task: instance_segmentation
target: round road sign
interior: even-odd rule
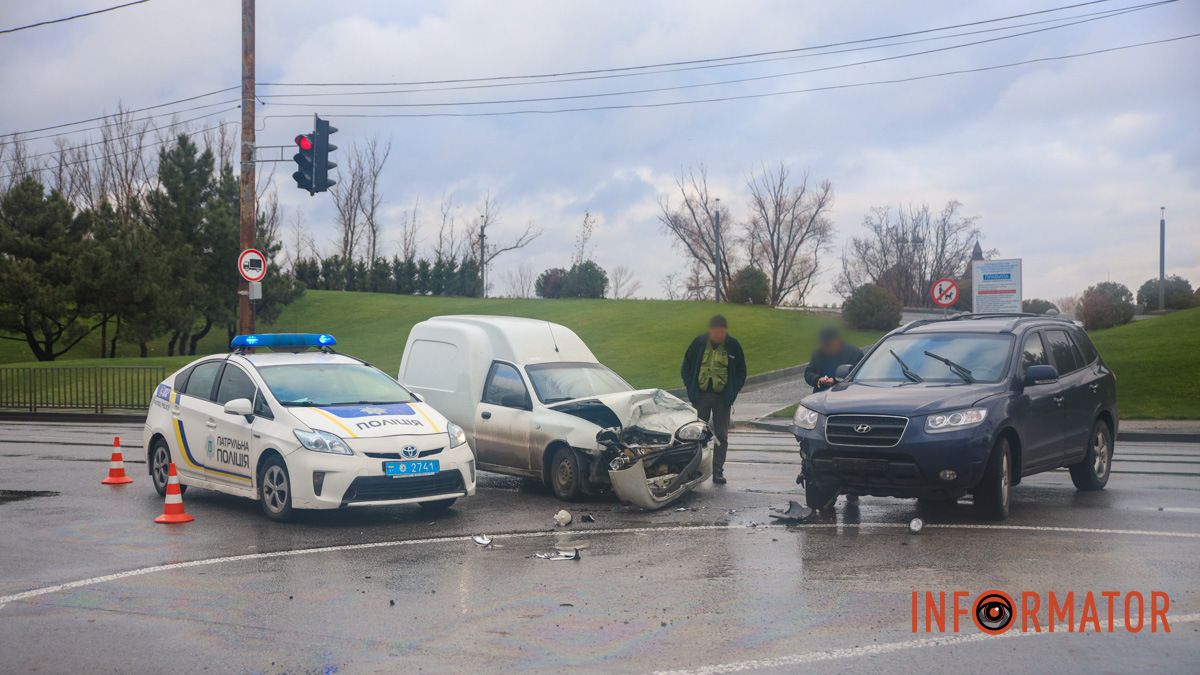
[[[265,256],[261,251],[254,249],[246,249],[239,254],[238,263],[238,271],[245,280],[249,282],[257,282],[261,281],[265,278],[267,270],[267,262]]]
[[[941,307],[948,307],[952,305],[958,300],[959,288],[956,282],[949,278],[943,278],[936,281],[931,288],[931,296],[935,304]]]

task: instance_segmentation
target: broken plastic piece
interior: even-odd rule
[[[590,514],[585,514],[580,517],[581,522],[588,523],[593,523],[597,521],[594,516]]]
[[[769,514],[770,517],[784,523],[803,523],[813,519],[818,512],[793,500],[789,502],[787,510],[782,510],[772,507]]]
[[[553,518],[557,526],[562,527],[569,525],[572,521],[572,516],[567,510],[560,510]]]
[[[485,535],[475,535],[472,539],[476,544],[485,548],[491,548],[492,544],[492,540],[489,536]]]
[[[548,553],[535,553],[533,557],[540,559],[555,561],[572,560],[581,560],[580,550],[576,548],[569,551],[558,550]]]
[[[910,532],[915,534],[920,533],[924,526],[924,521],[920,518],[913,518],[910,522],[908,528]]]

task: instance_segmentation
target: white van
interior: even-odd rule
[[[690,405],[662,390],[636,390],[598,360],[576,334],[562,325],[527,318],[464,315],[431,318],[414,326],[408,338],[397,379],[464,429],[480,469],[543,480],[561,499],[574,500],[610,486],[621,501],[647,509],[664,507],[712,475],[712,434]]]

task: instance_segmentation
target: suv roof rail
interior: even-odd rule
[[[1071,319],[1063,316],[1028,313],[1007,313],[999,312],[977,313],[968,313],[964,312],[952,316],[937,318],[922,318],[906,323],[897,330],[901,332],[906,332],[911,329],[934,323],[988,319],[1001,319],[1006,318],[1016,320],[1028,318],[1033,319],[1055,320],[1072,324],[1076,323]]]

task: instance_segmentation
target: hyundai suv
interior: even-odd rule
[[[950,502],[972,492],[977,510],[987,518],[1002,519],[1008,516],[1011,487],[1030,475],[1066,466],[1078,490],[1101,490],[1108,481],[1118,423],[1115,378],[1084,331],[1069,320],[1041,315],[964,314],[947,319],[915,321],[893,331],[877,342],[857,365],[840,367],[834,387],[804,398],[793,417],[792,430],[800,444],[806,503],[814,510],[830,506],[839,494],[903,497]]]

